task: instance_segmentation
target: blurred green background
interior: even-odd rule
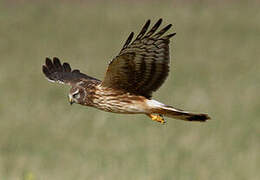
[[[224,180],[255,180],[260,178],[260,101],[259,97],[260,83],[260,61],[259,57],[260,33],[260,14],[258,1],[190,1],[136,1],[41,1],[12,0],[1,1],[0,12],[0,90],[1,94],[0,113],[0,180],[43,180],[47,179],[64,180],[106,179],[197,180]],[[169,119],[167,125],[161,125],[152,121],[143,115],[121,115],[108,113],[77,105],[70,106],[67,99],[69,87],[51,83],[46,81],[41,71],[41,67],[46,57],[56,56],[89,75],[102,79],[108,63],[119,51],[131,31],[138,33],[147,19],[151,19],[153,23],[160,18],[164,18],[164,24],[173,23],[173,32],[177,32],[170,45],[171,57],[171,73],[165,84],[154,94],[154,98],[175,107],[197,112],[207,112],[212,117],[212,121],[205,123],[192,123]]]

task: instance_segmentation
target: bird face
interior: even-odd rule
[[[83,103],[84,97],[85,96],[84,91],[82,88],[78,87],[72,87],[70,90],[68,97],[69,97],[69,101],[71,105],[74,103],[81,104]]]

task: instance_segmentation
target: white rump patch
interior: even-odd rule
[[[161,108],[166,106],[166,105],[158,101],[151,99],[153,100],[147,100],[147,105],[151,107],[152,108],[159,108],[157,107]]]
[[[168,106],[158,101],[154,100],[148,100],[146,101],[148,106],[151,108],[164,108],[162,109],[173,111],[185,113],[189,113],[189,112],[178,109],[173,108],[175,107]]]

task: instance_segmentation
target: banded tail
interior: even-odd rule
[[[204,122],[210,119],[210,118],[207,114],[201,113],[193,113],[177,109],[174,108],[170,106],[168,106],[159,102],[155,100],[148,100],[148,103],[147,103],[152,109],[152,113],[164,115],[164,116],[172,118],[177,119],[188,121],[195,121]]]

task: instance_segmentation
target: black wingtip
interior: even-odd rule
[[[134,34],[135,33],[131,32],[124,44],[122,49],[125,49],[131,42],[133,38]]]
[[[71,68],[69,64],[70,63],[64,62],[62,66],[63,66],[65,72],[71,72]]]
[[[54,72],[54,70],[55,68],[51,59],[47,57],[45,61],[45,65],[48,70],[50,73]]]
[[[45,76],[49,76],[50,74],[49,70],[48,69],[45,65],[42,65],[42,70],[45,75]]]
[[[48,78],[52,78],[50,77],[52,73],[57,72],[63,72],[64,70],[63,66],[61,64],[60,60],[56,57],[52,58],[54,59],[52,61],[51,58],[47,57],[45,59],[45,63],[42,67],[42,70],[45,75]]]
[[[58,57],[53,57],[53,62],[54,62],[57,61],[55,62],[60,61]]]
[[[48,64],[52,64],[52,60],[48,57],[46,57],[45,62],[45,63],[48,67]]]
[[[143,30],[147,30],[149,27],[151,23],[151,21],[152,20],[148,19],[142,29]]]
[[[159,19],[156,23],[157,25],[157,23],[160,24],[161,24],[163,20],[164,19],[160,18]]]
[[[145,25],[148,24],[149,24],[148,27],[150,24],[151,20],[149,19],[148,19],[145,24]]]
[[[158,27],[162,24],[163,20],[164,19],[160,18],[159,19],[155,24],[156,25],[153,25]]]
[[[131,32],[129,36],[130,37],[132,38],[134,36],[134,32]]]
[[[172,27],[172,24],[169,24],[166,26],[158,32],[152,37],[156,38],[159,38],[165,33]],[[168,35],[164,36],[167,37],[168,37]]]
[[[151,21],[152,20],[148,19],[143,27],[140,32],[137,36],[135,40],[138,40],[142,38],[145,34],[150,25]]]
[[[164,28],[167,29],[166,31],[172,27],[172,24],[169,24]]]
[[[63,68],[59,59],[55,57],[53,59],[53,63],[57,71],[63,71]]]
[[[146,35],[145,37],[149,37],[153,35],[157,30],[161,24],[162,23],[162,19],[159,19],[150,30]]]
[[[172,33],[172,34],[167,35],[162,38],[169,39],[174,36],[176,35],[176,33]]]

